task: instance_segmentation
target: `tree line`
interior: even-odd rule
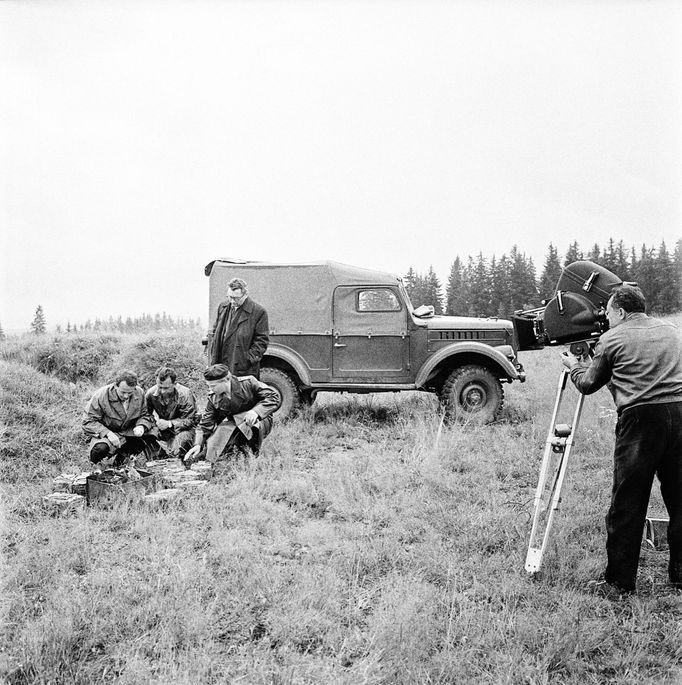
[[[58,323],[55,327],[55,332],[60,333],[111,332],[124,333],[146,333],[158,331],[201,330],[201,323],[200,319],[173,317],[164,312],[152,315],[145,313],[138,317],[116,317],[110,316],[106,319],[101,318],[89,319],[82,324],[68,322],[65,328]],[[42,305],[38,305],[29,328],[32,334],[39,335],[47,333],[47,324],[45,314]],[[5,334],[0,323],[0,341],[6,338]]]
[[[515,310],[535,308],[552,296],[563,267],[581,259],[593,261],[611,271],[625,281],[636,281],[646,295],[648,311],[659,314],[669,314],[682,310],[682,239],[678,240],[672,253],[663,241],[657,248],[643,244],[639,250],[625,246],[623,241],[610,240],[602,248],[596,243],[584,253],[576,240],[570,244],[562,260],[556,247],[550,242],[539,278],[532,260],[514,244],[509,253],[487,258],[480,252],[463,260],[457,255],[451,266],[444,294],[442,284],[431,266],[424,275],[410,267],[402,279],[414,305],[432,304],[436,314],[510,317]],[[58,324],[55,329],[59,333],[105,332],[144,333],[165,330],[200,330],[200,319],[175,318],[163,312],[138,317],[96,318],[80,324],[68,322],[65,328]],[[43,307],[39,304],[29,328],[36,335],[46,333],[47,325]],[[0,322],[0,341],[6,337]]]
[[[682,310],[682,239],[678,240],[673,251],[669,251],[664,241],[657,249],[643,244],[639,250],[626,247],[623,242],[611,239],[602,248],[596,243],[584,253],[576,241],[570,244],[562,260],[556,247],[550,242],[541,273],[538,278],[533,260],[515,245],[507,253],[487,258],[480,251],[476,257],[468,256],[466,261],[457,256],[452,264],[443,296],[442,286],[432,267],[423,275],[410,268],[402,279],[414,305],[426,304],[433,305],[436,314],[471,316],[496,316],[508,318],[517,310],[538,307],[543,300],[551,298],[563,267],[579,260],[590,260],[606,268],[625,281],[636,281],[646,295],[648,312],[667,314]]]

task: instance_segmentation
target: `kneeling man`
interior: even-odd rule
[[[186,454],[185,461],[190,462],[203,457],[210,462],[214,462],[233,451],[243,451],[247,447],[257,454],[264,438],[269,434],[272,426],[271,414],[279,408],[280,400],[278,393],[274,389],[251,376],[238,377],[231,374],[227,366],[220,364],[215,364],[205,369],[204,376],[209,391],[206,408],[200,420],[195,437],[195,444]]]
[[[154,422],[146,408],[144,391],[138,384],[138,377],[134,372],[126,370],[119,373],[114,382],[97,390],[86,406],[82,422],[83,432],[91,439],[89,447],[90,460],[96,464],[109,457],[115,457],[115,465],[122,465],[128,457],[142,455],[148,458],[158,451],[158,444],[155,438],[148,433]]]
[[[160,367],[156,373],[156,384],[147,391],[145,397],[147,411],[153,418],[155,426],[150,433],[156,436],[161,446],[168,456],[182,459],[194,442],[194,431],[197,419],[195,398],[189,388],[177,382],[177,376],[175,370],[169,367]]]

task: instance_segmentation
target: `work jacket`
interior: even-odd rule
[[[83,415],[82,424],[83,430],[89,438],[102,438],[110,431],[121,435],[130,434],[135,426],[143,426],[146,432],[153,426],[153,420],[147,410],[144,391],[140,386],[136,386],[130,400],[126,410],[116,391],[116,385],[112,383],[97,390],[87,404]]]
[[[642,313],[631,313],[625,321],[607,331],[596,344],[594,358],[588,363],[581,363],[573,367],[570,374],[572,380],[579,391],[584,394],[591,394],[606,385],[611,393],[619,413],[625,409],[639,405],[682,401],[682,333],[672,324],[649,317]]]
[[[220,394],[209,393],[206,406],[199,423],[197,430],[201,432],[204,438],[208,438],[215,429],[217,425],[226,419],[236,419],[236,424],[240,423],[238,416],[252,409],[257,413],[261,420],[269,416],[280,407],[280,395],[271,387],[259,381],[253,376],[238,377],[233,375],[230,379],[230,393]]]
[[[195,398],[191,391],[184,385],[177,383],[174,392],[168,397],[164,397],[159,390],[157,385],[152,386],[146,393],[145,398],[147,411],[151,416],[155,410],[159,418],[173,421],[173,429],[176,433],[194,428],[197,421]]]
[[[231,303],[227,301],[221,303],[218,309],[209,352],[209,364],[225,364],[233,375],[240,376],[259,376],[260,362],[267,348],[269,340],[269,328],[267,312],[262,306],[247,297],[241,305],[230,315]]]

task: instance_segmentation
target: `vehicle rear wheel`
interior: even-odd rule
[[[453,370],[445,381],[441,393],[441,400],[445,408],[446,416],[466,422],[472,421],[476,423],[485,424],[494,421],[503,404],[503,390],[499,379],[487,368],[476,365],[468,365]]]
[[[276,413],[278,417],[282,419],[292,417],[300,405],[300,394],[296,385],[290,375],[280,369],[269,367],[263,367],[260,373],[260,380],[277,391],[281,399],[281,404]]]

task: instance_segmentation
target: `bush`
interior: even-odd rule
[[[122,369],[130,369],[138,374],[142,387],[149,388],[155,383],[155,372],[161,366],[169,366],[175,369],[180,383],[186,385],[196,392],[204,388],[202,372],[206,366],[206,359],[195,334],[191,332],[180,333],[176,332],[126,336],[124,346],[116,357],[112,357],[101,370],[99,379],[104,383],[113,381],[117,372]]]
[[[40,338],[33,336],[25,336],[16,340],[13,344],[3,345],[2,358],[8,361],[17,361],[28,364],[43,373],[53,375],[63,380],[75,383],[82,380],[95,381],[99,378],[102,367],[108,365],[119,353],[121,346],[121,336],[109,334],[93,334],[91,335],[68,335]]]
[[[0,347],[0,357],[6,361],[26,364],[43,373],[73,383],[84,381],[100,385],[112,382],[120,370],[129,369],[137,373],[144,388],[151,387],[155,381],[155,371],[161,366],[170,366],[176,369],[179,382],[189,386],[196,392],[204,389],[202,372],[206,365],[206,357],[195,333],[190,331],[131,335],[101,334],[64,335],[49,337],[24,336],[7,342]]]

